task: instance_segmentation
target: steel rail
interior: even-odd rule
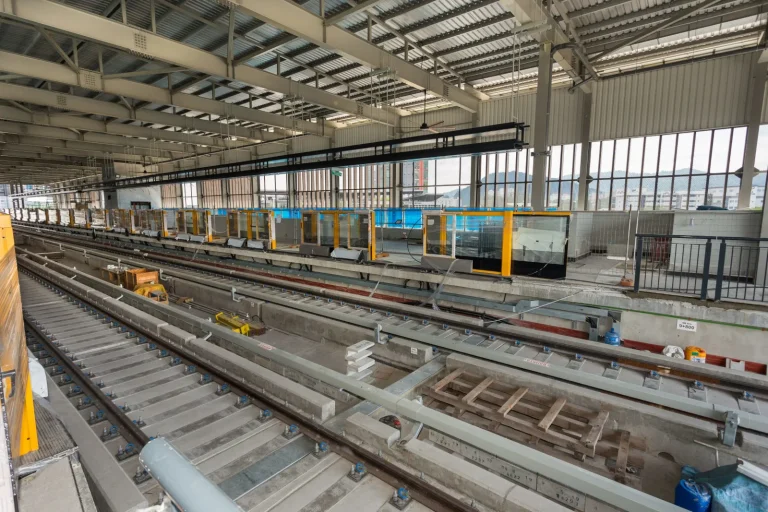
[[[247,351],[268,359],[326,383],[345,390],[361,398],[374,402],[391,411],[450,435],[458,436],[471,445],[541,475],[545,478],[554,480],[596,499],[628,512],[681,512],[681,508],[660,499],[573,465],[563,465],[562,461],[532,448],[507,439],[459,419],[431,409],[419,403],[346,376],[272,346],[241,336],[215,324],[207,327],[216,337],[230,342]],[[31,260],[21,261],[22,265],[36,267],[42,272],[58,273],[52,268],[60,268],[80,276],[80,287],[85,282],[99,280],[94,277],[52,261],[47,268]],[[154,307],[165,307],[138,295],[125,300]],[[191,316],[187,312],[173,312],[178,321]],[[105,282],[105,288],[120,293],[114,285]],[[65,283],[68,277],[60,273]]]
[[[33,332],[38,341],[42,343],[46,348],[52,354],[67,368],[67,372],[72,378],[74,385],[78,385],[83,389],[87,389],[91,398],[99,403],[107,418],[113,424],[119,424],[121,436],[126,434],[132,439],[126,439],[140,447],[146,445],[150,439],[121,409],[110,400],[100,398],[105,396],[98,386],[88,377],[83,373],[82,369],[54,344],[34,322],[28,314],[24,313],[24,325]]]
[[[244,381],[240,381],[210,365],[198,356],[170,343],[130,319],[105,311],[87,297],[79,296],[71,291],[62,289],[33,268],[28,266],[20,259],[20,266],[70,296],[109,317],[114,318],[154,343],[162,346],[215,377],[215,379],[228,384],[234,389],[241,389],[254,399],[257,405],[262,409],[270,409],[278,420],[299,426],[301,432],[317,441],[326,441],[332,450],[350,460],[364,462],[369,472],[396,488],[406,485],[413,499],[435,510],[455,510],[463,512],[476,512],[475,508],[451,495],[430,485],[425,481],[399,468],[378,455],[365,450],[338,433],[324,426],[310,421],[271,397],[264,395],[261,389]],[[102,397],[103,393],[69,358],[47,339],[45,335],[30,322],[36,335],[42,339],[47,348],[51,349],[61,361],[67,361],[67,366],[92,393],[91,398]],[[142,447],[150,440],[121,409],[109,400],[98,399],[109,411],[110,415],[136,437]]]
[[[638,362],[637,369],[645,369],[645,365],[659,365],[669,367],[687,375],[668,375],[673,378],[693,382],[696,376],[707,381],[709,385],[730,391],[741,392],[747,388],[751,391],[768,391],[768,377],[744,372],[729,372],[723,377],[724,368],[703,365],[620,347],[613,347],[605,344],[589,343],[562,335],[538,331],[529,328],[507,325],[497,327],[479,326],[475,319],[464,314],[463,318],[452,315],[449,325],[471,330],[476,333],[495,336],[502,341],[509,337],[546,346],[558,347],[567,353],[588,355],[597,361],[607,363],[618,360]],[[124,262],[130,262],[130,258],[141,256],[146,260],[188,268],[194,271],[213,273],[227,278],[246,280],[261,284],[265,283],[287,289],[311,293],[396,313],[416,316],[435,321],[447,321],[433,310],[395,302],[390,302],[385,305],[365,297],[325,288],[299,284],[276,277],[267,277],[245,268],[229,264],[220,266],[175,258],[155,253],[151,250],[142,250],[139,254],[134,250],[100,244],[89,241],[78,241],[79,244],[95,247],[107,257],[109,252],[124,254],[129,258],[118,258]],[[416,339],[413,333],[404,333],[392,328],[388,333],[432,345],[439,345],[431,338]],[[84,250],[67,242],[56,242],[77,253]],[[254,296],[253,298],[278,303],[275,298]],[[173,276],[178,271],[163,269],[165,275]],[[208,282],[206,286],[225,288],[218,284]],[[452,351],[463,352],[463,347],[454,347]],[[532,371],[542,373],[541,367],[533,367]],[[194,282],[191,276],[181,277]],[[288,307],[297,308],[292,304],[282,304]],[[56,235],[41,235],[56,239]],[[132,262],[138,267],[145,263]],[[367,324],[360,324],[367,328],[373,328]],[[485,359],[489,357],[476,356]]]

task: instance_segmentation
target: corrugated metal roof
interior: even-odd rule
[[[384,0],[373,6],[372,11],[398,29],[408,31],[409,38],[425,43],[429,52],[436,52],[471,80],[472,84],[490,91],[509,91],[508,83],[514,78],[509,72],[515,53],[511,48],[516,39],[507,35],[519,25],[501,3],[484,0]],[[278,54],[290,56],[295,62],[283,61],[280,71],[291,79],[315,85],[315,72],[309,69],[301,70],[299,64],[316,66],[319,71],[377,95],[397,99],[397,103],[418,110],[421,91],[401,83],[396,88],[387,80],[371,79],[369,68],[296,38],[241,11],[235,11],[236,32],[248,37],[235,39],[235,55],[243,55],[278,41],[288,41],[277,49],[253,59],[247,64],[276,73],[275,58]],[[694,3],[683,0],[629,0],[623,3],[612,0],[562,0],[584,40],[609,46],[617,34],[635,32],[660,17]],[[156,2],[159,35],[226,57],[227,27],[230,11],[226,5],[214,0],[164,0]],[[732,15],[722,24],[712,15],[709,22],[690,33],[676,29],[665,30],[663,37],[636,44],[616,56],[625,60],[639,51],[651,48],[680,53],[700,43],[700,39],[733,30],[757,29],[764,24],[766,15],[744,11],[744,16]],[[5,23],[0,27],[0,49],[59,63],[61,58],[47,41],[36,36],[35,29]],[[130,54],[103,48],[104,73],[118,73],[162,65],[158,63],[149,63]],[[120,4],[111,0],[61,0],[65,5],[121,21]],[[149,0],[133,0],[127,3],[129,25],[149,28]],[[384,41],[379,45],[387,51],[399,51],[405,44],[386,27],[374,23],[372,37]],[[79,49],[79,63],[82,68],[98,69],[97,45],[85,44]],[[340,26],[357,28],[359,36],[364,37],[367,17],[364,10],[342,19]],[[741,48],[753,43],[748,34],[735,38],[716,40],[720,48]],[[756,4],[755,0],[733,0],[707,10],[728,13],[731,9]],[[329,92],[346,95],[348,87],[322,76],[318,85]],[[323,0],[329,15],[349,9],[347,0]],[[432,57],[423,59],[419,50],[412,48],[409,54],[415,65],[432,70]],[[141,76],[135,79],[161,87],[168,87],[166,77]],[[314,14],[319,14],[320,0],[293,0]],[[175,72],[170,83],[174,87],[189,80],[189,74]],[[66,52],[71,49],[71,37],[52,34]],[[210,90],[207,82],[184,89],[188,93]],[[534,41],[533,36],[523,34],[517,39],[525,49]],[[280,107],[267,101],[256,101],[266,111],[279,111]],[[245,101],[248,95],[236,92],[225,100],[231,102]],[[333,114],[325,107],[303,106],[302,110]],[[40,80],[16,79],[13,83],[35,85]],[[253,90],[251,85],[234,82],[232,87]],[[271,100],[279,99],[280,94],[265,94]],[[613,7],[594,9],[602,3],[609,3]],[[578,15],[581,9],[590,9],[590,14]],[[93,92],[78,91],[80,95],[94,96]],[[353,90],[353,97],[366,98]],[[165,2],[173,3],[177,8],[169,8]],[[219,87],[218,96],[226,93]],[[102,93],[100,100],[110,98]],[[606,71],[615,69],[605,64]],[[337,117],[354,118],[344,114]]]

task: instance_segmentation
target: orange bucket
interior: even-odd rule
[[[687,346],[684,351],[685,355],[685,359],[693,362],[702,363],[706,363],[706,351],[700,347],[694,346]]]

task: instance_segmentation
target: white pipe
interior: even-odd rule
[[[139,456],[139,460],[146,468],[149,473],[160,485],[180,509],[186,512],[242,512],[241,508],[234,503],[220,488],[209,480],[181,454],[162,438],[157,438],[145,445]]]

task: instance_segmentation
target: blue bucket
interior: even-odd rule
[[[622,343],[619,334],[612,327],[611,330],[605,334],[604,339],[604,343],[614,346],[618,346]]]

